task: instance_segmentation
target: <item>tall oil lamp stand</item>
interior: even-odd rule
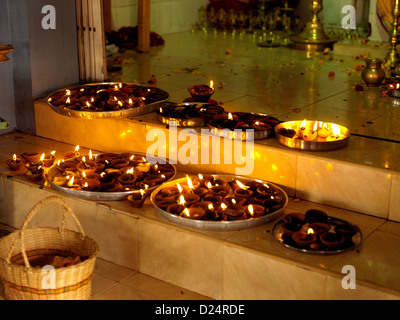
[[[322,25],[318,16],[323,9],[323,5],[322,0],[310,0],[309,3],[308,8],[312,14],[311,20],[307,23],[306,27],[303,32],[298,35],[293,35],[289,38],[294,44],[295,49],[310,51],[322,51],[326,48],[333,49],[333,44],[340,39],[335,38],[331,38],[327,36]]]
[[[400,76],[400,70],[399,66],[400,60],[400,55],[397,49],[397,45],[399,44],[399,35],[400,37],[399,29],[400,7],[400,0],[396,0],[392,9],[392,18],[393,16],[392,28],[389,34],[389,40],[390,48],[388,53],[386,57],[386,61],[390,63],[390,67],[393,73]]]

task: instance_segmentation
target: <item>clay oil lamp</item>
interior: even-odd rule
[[[19,157],[18,159],[15,153],[12,158],[13,159],[10,159],[6,160],[6,163],[9,167],[11,171],[18,171],[20,169],[22,162],[22,161]]]
[[[258,194],[263,195],[269,196],[273,196],[277,194],[278,192],[274,187],[267,184],[262,184],[256,188]]]
[[[360,231],[359,227],[358,227],[355,225],[348,223],[338,223],[334,228],[334,230],[336,233],[344,235],[346,239],[346,241],[351,242],[354,235]]]
[[[169,213],[177,215],[181,215],[183,211],[187,206],[187,204],[183,195],[180,195],[177,201],[177,202],[169,204],[166,208],[166,211]]]
[[[256,218],[260,217],[264,215],[266,210],[265,209],[263,206],[258,205],[254,204],[249,204],[251,205],[246,206],[246,215],[250,218]]]
[[[91,160],[87,160],[85,156],[84,156],[77,166],[77,170],[82,174],[82,172],[85,172],[86,175],[90,173],[95,173],[97,169],[97,163]]]
[[[52,151],[50,154],[46,155],[45,156],[42,161],[43,161],[44,168],[45,167],[51,167],[54,163],[55,159],[55,155],[56,151]]]
[[[142,156],[142,161],[138,161],[136,166],[135,166],[139,171],[146,172],[150,171],[151,167],[151,165],[144,156],[143,158]]]
[[[210,85],[211,86],[205,85],[194,85],[189,87],[188,90],[194,102],[208,102],[214,92],[213,82],[211,80]]]
[[[123,185],[134,185],[137,179],[137,177],[134,173],[134,168],[132,168],[123,173],[117,177],[117,180]]]
[[[42,176],[43,176],[44,170],[42,166],[39,166],[35,172],[28,170],[25,174],[28,179],[32,181],[37,181],[41,180]]]
[[[253,190],[250,189],[250,187],[246,186],[238,180],[236,180],[236,185],[237,183],[238,188],[234,188],[234,195],[237,197],[241,197],[247,199],[251,198],[252,197],[254,193]]]
[[[209,189],[213,195],[220,196],[223,198],[225,198],[231,191],[230,187],[228,186],[218,185],[214,185],[216,186],[213,186]]]
[[[305,214],[297,212],[292,212],[294,213],[289,213],[284,215],[283,220],[286,223],[292,223],[297,225],[301,225],[305,223],[305,218],[306,220]]]
[[[244,206],[238,205],[236,205],[226,206],[223,202],[220,207],[219,213],[225,215],[226,215],[227,219],[230,220],[241,220],[246,219],[246,209]]]
[[[279,134],[285,137],[290,138],[291,138],[291,139],[295,137],[297,133],[296,130],[295,130],[290,127],[286,127],[288,128],[283,128],[279,129],[278,134]]]
[[[328,215],[324,211],[316,209],[309,209],[305,214],[306,220],[311,223],[316,222],[326,222],[328,218]]]
[[[338,249],[342,246],[345,241],[345,237],[343,234],[331,232],[325,232],[320,235],[319,238],[321,242],[327,249],[332,250]]]
[[[112,168],[107,168],[103,171],[108,175],[111,176],[114,178],[116,178],[120,176],[121,172],[121,170],[120,169]]]
[[[326,141],[335,141],[342,140],[346,137],[341,133],[341,129],[338,125],[332,124],[332,135],[328,136],[326,139]]]
[[[69,171],[75,171],[78,164],[74,161],[69,161],[59,160],[56,165],[56,168],[62,172]]]
[[[147,196],[146,191],[142,189],[141,189],[139,193],[134,193],[128,196],[128,198],[127,198],[130,203],[132,207],[137,208],[143,207],[142,206]]]
[[[189,206],[201,200],[200,196],[195,194],[196,193],[186,193],[184,196],[185,201],[187,205],[188,206]]]
[[[314,232],[313,229],[309,228],[307,231],[307,232],[301,230],[293,233],[292,236],[293,241],[300,247],[303,248],[308,248],[311,244],[317,240],[317,237]]]
[[[271,130],[273,129],[271,125],[267,123],[265,123],[259,120],[253,120],[252,122],[251,120],[250,128],[255,130],[256,131],[266,131]]]
[[[22,153],[21,156],[25,161],[27,163],[32,163],[36,164],[39,163],[41,155],[39,153],[35,153],[25,152],[26,153]]]
[[[225,203],[229,206],[233,205],[237,205],[244,206],[247,201],[247,199],[242,197],[226,197],[224,200]]]
[[[115,160],[111,160],[111,167],[119,169],[121,169],[128,166],[129,164],[129,160],[127,159],[113,159]]]
[[[299,135],[304,141],[316,141],[316,140],[318,137],[317,127],[318,123],[316,121],[313,128],[314,129],[309,128],[306,124],[302,123],[301,125],[301,129]],[[305,121],[304,119],[305,123],[307,123],[306,119]]]
[[[71,177],[67,175],[62,175],[60,176],[56,176],[52,179],[52,183],[58,186],[65,187],[67,187],[68,182],[70,181]]]
[[[162,183],[166,180],[166,176],[163,174],[147,174],[143,181],[147,183],[154,183],[154,185],[157,185]]]
[[[68,181],[67,186],[69,189],[74,190],[80,190],[82,189],[80,183],[79,178],[78,180],[75,176],[71,176],[73,177]]]
[[[326,141],[327,138],[333,134],[331,124],[325,122],[320,122],[318,126],[318,137],[319,141]]]
[[[96,191],[100,184],[100,181],[96,179],[90,179],[86,178],[88,179],[84,179],[80,182],[81,184],[81,186],[82,190],[87,191]]]
[[[303,227],[299,224],[291,222],[286,222],[288,223],[283,223],[281,227],[281,230],[284,235],[290,238],[291,238],[294,232],[301,231],[299,230]]]
[[[308,224],[309,228],[312,228],[317,236],[317,237],[321,234],[329,231],[331,227],[330,224],[321,222],[316,222]]]
[[[79,151],[80,147],[78,144],[75,148],[75,151],[69,151],[62,153],[62,159],[66,161],[67,160],[74,158],[81,156],[80,155]]]
[[[193,179],[193,180],[188,176],[190,175],[186,175],[186,181],[181,183],[183,186],[187,186],[189,188],[190,192],[194,192],[194,190],[200,187],[200,183],[197,179]]]
[[[206,212],[207,211],[200,207],[188,207],[190,208],[185,208],[182,213],[182,217],[188,218],[194,220],[202,220]]]
[[[207,201],[213,203],[214,207],[219,207],[220,205],[223,201],[223,197],[217,195],[209,194],[210,195],[206,195],[203,199],[203,201]]]
[[[198,174],[198,178],[197,179],[200,183],[201,188],[202,187],[206,187],[207,183],[213,181],[214,177],[212,175],[208,175]]]
[[[390,83],[388,88],[389,90],[389,94],[391,97],[400,98],[400,83],[394,84],[393,82],[391,85]]]
[[[201,201],[191,205],[191,207],[199,207],[206,211],[203,219],[207,221],[212,221],[216,220],[216,211],[213,204],[210,202],[205,201]]]
[[[203,198],[210,193],[209,189],[205,187],[201,187],[201,186],[199,187],[193,191],[194,193],[195,194],[199,196],[201,198]]]
[[[43,165],[42,159],[43,161],[44,157],[44,154],[42,154],[42,155],[38,161],[36,162],[28,162],[25,166],[32,174],[36,174],[39,170],[40,169],[42,169]]]
[[[233,130],[237,127],[238,123],[242,122],[240,118],[238,116],[231,113],[227,113],[229,114],[224,114],[215,116],[209,123],[213,126],[220,129],[228,129]]]

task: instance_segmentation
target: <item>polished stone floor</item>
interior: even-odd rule
[[[142,54],[132,51],[116,53],[108,58],[109,65],[122,67],[122,73],[109,73],[109,79],[114,81],[148,83],[152,79],[156,81],[153,85],[166,90],[170,95],[170,101],[179,103],[190,96],[186,87],[195,84],[209,84],[212,79],[216,89],[212,98],[222,105],[228,111],[245,111],[266,113],[283,121],[308,119],[338,123],[349,128],[352,134],[348,148],[320,153],[320,155],[337,159],[389,169],[400,170],[400,111],[399,100],[383,95],[382,88],[369,88],[364,86],[364,91],[356,91],[354,85],[363,83],[361,76],[360,66],[366,63],[358,57],[365,54],[365,48],[360,47],[360,55],[355,54],[358,46],[351,46],[351,55],[343,55],[343,45],[340,50],[341,55],[337,55],[334,50],[327,54],[319,53],[315,54],[284,47],[267,48],[258,46],[258,38],[248,34],[240,35],[205,33],[199,31],[164,35],[165,45],[161,47],[152,47],[150,53]],[[372,51],[369,56],[373,58],[377,50],[388,50],[383,46]],[[275,145],[276,141],[272,139],[259,142],[270,145]]]

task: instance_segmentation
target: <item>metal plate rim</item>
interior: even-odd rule
[[[360,229],[359,228],[358,234],[360,235],[360,239],[358,243],[348,248],[336,250],[327,251],[319,250],[312,250],[297,248],[284,243],[278,239],[276,235],[279,231],[280,226],[284,223],[282,218],[274,224],[272,231],[273,236],[275,240],[283,246],[290,249],[295,251],[312,255],[331,255],[338,254],[350,251],[355,249],[360,246],[363,240],[363,235]],[[339,222],[354,225],[356,224],[354,224],[342,219],[331,217],[329,215],[328,219],[333,220],[333,222]]]
[[[279,130],[286,127],[288,124],[295,123],[300,123],[303,121],[297,120],[292,120],[294,121],[289,121],[278,124],[275,128],[275,135],[277,140],[280,144],[285,146],[291,149],[294,149],[306,151],[329,151],[338,149],[347,146],[349,142],[351,134],[348,128],[344,127],[345,126],[337,125],[346,129],[346,136],[344,139],[336,141],[319,141],[321,142],[308,141],[286,137],[278,133]],[[306,120],[312,122],[317,120]],[[294,143],[288,143],[292,141]],[[336,125],[338,124],[332,123]]]
[[[162,89],[156,88],[163,91],[168,95],[166,99],[151,103],[141,107],[137,107],[120,111],[104,111],[100,112],[96,111],[87,111],[73,110],[63,109],[53,105],[48,101],[51,96],[59,92],[64,91],[68,89],[74,89],[81,88],[84,86],[119,85],[117,84],[122,83],[128,85],[135,85],[143,87],[151,87],[141,84],[118,82],[103,82],[99,83],[92,83],[72,86],[57,90],[53,92],[46,97],[46,102],[52,110],[61,115],[74,118],[91,119],[97,119],[120,118],[126,118],[133,117],[153,112],[161,105],[168,101],[170,97],[169,93]]]
[[[97,192],[81,190],[73,190],[54,184],[49,177],[49,173],[55,166],[54,164],[45,175],[46,180],[54,189],[66,194],[74,196],[83,199],[89,200],[110,201],[115,201],[124,200],[130,195],[141,192],[140,190],[136,190],[121,192]],[[176,167],[165,159],[161,157],[152,156],[151,158],[156,159],[160,159],[164,161],[173,167],[174,173],[167,183],[173,181],[177,173]],[[149,193],[154,191],[157,187],[161,186],[165,183],[158,185],[148,189]],[[140,156],[144,156],[149,157],[145,154],[141,153],[132,153],[132,154]],[[102,154],[93,154],[93,156],[97,156]],[[115,154],[121,154],[120,152]]]
[[[270,214],[258,218],[234,221],[214,221],[194,220],[177,216],[169,213],[158,207],[155,202],[155,196],[161,189],[172,184],[176,184],[180,181],[186,181],[186,178],[182,178],[170,181],[156,188],[151,195],[150,200],[157,211],[165,218],[171,222],[173,222],[178,225],[200,230],[215,231],[233,231],[256,227],[264,224],[273,220],[282,214],[288,203],[289,199],[285,191],[278,186],[270,182],[259,179],[253,179],[248,177],[225,174],[212,174],[213,177],[222,179],[226,178],[230,179],[234,178],[239,179],[255,181],[256,182],[267,183],[275,187],[285,195],[285,203],[280,209]]]

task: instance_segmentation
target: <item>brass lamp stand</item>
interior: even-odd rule
[[[289,38],[294,44],[294,48],[297,49],[309,51],[322,51],[326,48],[333,48],[333,44],[339,40],[335,38],[331,38],[327,36],[321,23],[318,15],[323,9],[323,5],[322,0],[310,0],[308,7],[312,14],[312,19],[308,22],[306,27],[304,31],[298,35],[294,35]]]
[[[396,74],[400,74],[398,68],[400,60],[400,56],[398,51],[397,48],[399,37],[399,30],[400,4],[400,0],[395,0],[395,2],[392,11],[393,22],[392,23],[392,29],[389,35],[389,39],[390,47],[389,51],[386,57],[386,61],[390,63],[391,69],[396,69]]]

